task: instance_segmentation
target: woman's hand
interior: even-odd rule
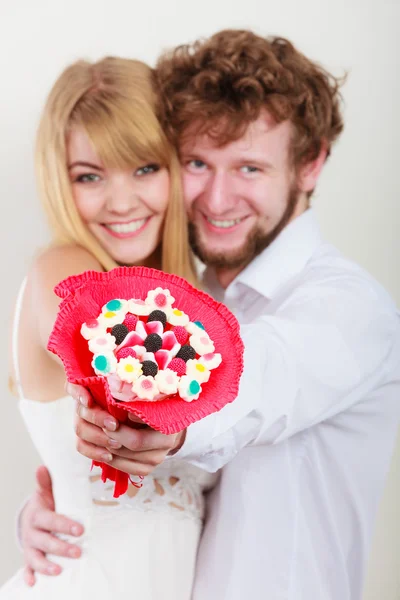
[[[121,424],[105,410],[96,406],[89,392],[80,386],[67,384],[67,392],[77,400],[75,427],[77,438],[77,448],[79,452],[90,459],[107,463],[119,470],[135,476],[145,476],[151,473],[155,467],[162,463],[167,455],[177,451],[183,443],[185,438],[185,430],[177,434],[165,435],[148,427],[138,419],[132,415],[129,420],[129,424]]]

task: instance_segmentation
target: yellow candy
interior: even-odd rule
[[[133,365],[131,364],[126,364],[125,367],[124,366],[126,372],[133,372],[134,370]]]
[[[200,372],[205,372],[206,369],[205,366],[199,363],[197,363],[195,368]]]
[[[107,318],[112,318],[116,316],[116,313],[111,311],[107,311],[109,312],[104,313],[104,317]]]
[[[178,316],[182,316],[183,314],[183,312],[178,309],[174,309],[173,312],[174,315]]]

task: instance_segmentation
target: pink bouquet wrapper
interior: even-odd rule
[[[62,300],[47,348],[62,360],[68,381],[85,387],[90,390],[96,402],[122,423],[128,419],[128,413],[132,413],[152,428],[166,434],[173,434],[183,430],[193,423],[221,409],[236,398],[243,367],[243,345],[239,332],[239,323],[225,305],[217,302],[208,294],[193,287],[183,278],[145,267],[119,267],[107,272],[88,271],[68,278],[56,285],[55,292]],[[214,343],[216,352],[221,354],[222,362],[207,383],[203,384],[199,398],[187,403],[177,395],[158,401],[152,402],[140,400],[121,402],[112,397],[106,377],[96,375],[91,364],[93,356],[88,347],[88,342],[81,334],[82,324],[98,315],[105,304],[115,298],[128,300],[132,298],[145,299],[149,291],[158,287],[167,288],[175,299],[175,304],[188,315],[191,321],[200,321]],[[115,482],[114,497],[118,497],[128,489],[129,476],[109,465],[102,463],[93,463],[102,467],[102,481],[109,479]]]

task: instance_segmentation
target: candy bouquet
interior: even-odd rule
[[[63,299],[47,348],[62,359],[68,381],[88,387],[97,402],[123,423],[130,412],[154,429],[166,434],[177,433],[196,421],[222,408],[236,398],[243,365],[243,348],[237,320],[226,307],[192,286],[182,278],[144,267],[120,267],[106,273],[91,271],[64,280],[55,289],[56,294]],[[126,491],[129,479],[128,475],[107,464],[97,463],[101,465],[103,482],[111,478],[115,483],[114,496],[118,497]]]

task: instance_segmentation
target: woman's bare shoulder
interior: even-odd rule
[[[41,283],[45,282],[56,283],[69,276],[78,274],[86,270],[103,270],[99,262],[88,250],[77,245],[62,245],[58,246],[51,246],[37,253],[33,260],[27,277],[34,283],[35,278],[39,278]]]
[[[74,245],[49,247],[37,254],[33,260],[29,269],[25,301],[29,308],[29,313],[37,315],[36,323],[31,325],[35,328],[41,343],[45,349],[48,337],[53,326],[61,299],[56,296],[54,289],[59,282],[70,276],[79,274],[87,270],[103,270],[97,259],[84,248]]]

